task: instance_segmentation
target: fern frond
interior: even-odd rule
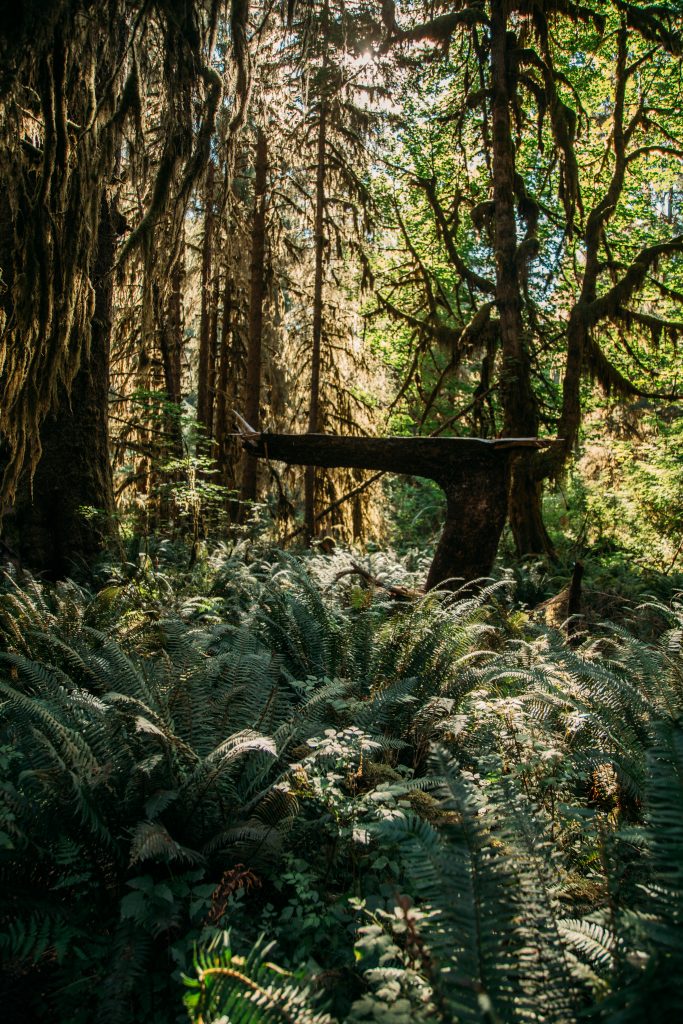
[[[201,853],[187,848],[174,840],[166,828],[160,822],[144,821],[138,823],[133,832],[131,841],[129,865],[133,866],[144,861],[157,860],[166,863],[177,861],[181,863],[198,864],[203,863],[204,859]]]
[[[292,975],[265,959],[273,946],[259,942],[253,947],[246,958],[232,954],[226,935],[223,939],[223,948],[218,948],[218,943],[197,953],[195,960],[196,979],[185,978],[186,988],[185,1003],[194,1024],[210,1024],[228,1020],[237,1024],[333,1024],[332,1018],[326,1013],[316,1009],[310,985],[300,976]]]

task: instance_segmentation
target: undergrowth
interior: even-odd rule
[[[169,551],[143,555],[133,565],[111,566],[96,592],[68,583],[50,589],[31,579],[6,577],[0,591],[0,940],[3,1019],[80,1022],[267,1021],[619,1022],[675,1019],[683,1013],[683,609],[679,601],[632,604],[629,624],[596,623],[570,636],[537,620],[515,600],[515,582],[506,576],[472,596],[439,593],[398,603],[354,573],[344,552],[301,560],[280,554],[221,548],[192,569],[180,570]],[[378,552],[367,565],[372,576],[415,587],[400,566]]]

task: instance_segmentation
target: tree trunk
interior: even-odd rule
[[[466,438],[361,438],[316,434],[296,435],[260,434],[243,437],[244,448],[253,455],[300,465],[380,470],[426,477],[436,481],[443,489],[447,498],[446,522],[426,582],[426,590],[445,585],[452,586],[488,576],[492,568],[505,518],[511,464],[516,457],[543,444],[532,438],[489,440]]]
[[[542,517],[542,482],[538,477],[538,470],[533,459],[517,461],[512,467],[510,488],[508,500],[508,512],[513,532],[517,554],[521,556],[535,554],[553,556],[553,545],[545,527]]]
[[[216,458],[219,471],[219,480],[222,485],[229,486],[234,483],[234,476],[228,473],[229,443],[228,419],[230,412],[228,405],[228,392],[233,361],[233,284],[230,267],[226,267],[223,291],[220,340],[218,356],[218,370],[214,435],[216,444]]]
[[[166,418],[165,429],[172,436],[171,449],[175,458],[182,457],[181,405],[182,399],[182,358],[183,336],[182,309],[182,289],[183,269],[179,259],[171,274],[171,290],[168,310],[157,308],[157,317],[159,332],[159,342],[164,380],[164,387],[168,402],[174,407]]]
[[[265,134],[260,127],[257,132],[255,171],[254,208],[252,230],[250,295],[245,410],[245,418],[257,431],[260,426],[261,380],[261,359],[263,324],[263,308],[265,277],[267,156],[267,143]],[[257,494],[257,460],[246,458],[243,473],[241,496],[243,501],[255,501]]]
[[[320,105],[317,158],[316,185],[315,224],[314,231],[315,247],[314,288],[310,399],[308,432],[314,434],[320,430],[320,393],[321,353],[323,314],[323,265],[324,243],[325,165],[327,121],[327,106],[323,98]],[[315,467],[309,465],[305,474],[304,515],[305,535],[309,544],[315,534],[315,509],[316,487]]]
[[[215,408],[218,362],[218,336],[219,308],[221,295],[220,290],[220,274],[217,267],[213,276],[209,316],[209,357],[208,380],[208,413],[210,436],[213,439],[215,424]],[[210,454],[214,454],[212,445]]]
[[[510,65],[510,48],[517,43],[508,33],[508,0],[493,0],[491,8],[492,160],[494,212],[494,248],[496,268],[496,303],[499,315],[502,356],[501,386],[500,391],[504,417],[503,432],[511,436],[536,436],[538,429],[538,411],[531,380],[531,367],[522,311],[515,204],[515,153],[510,112],[514,88]],[[516,464],[512,471],[509,507],[510,522],[518,554],[552,552],[552,544],[542,521],[541,487],[528,460]]]
[[[112,307],[112,271],[115,246],[113,211],[107,201],[103,199],[98,233],[98,248],[94,271],[95,303],[89,350],[84,352],[80,368],[68,393],[61,386],[56,409],[46,417],[41,430],[42,455],[32,482],[24,475],[8,527],[23,564],[53,580],[65,577],[90,562],[104,550],[113,530],[114,499],[109,450],[108,423],[109,360]]]
[[[212,436],[213,382],[211,375],[211,327],[212,285],[213,228],[214,218],[213,212],[214,194],[214,164],[210,161],[206,172],[204,230],[202,246],[201,289],[201,300],[197,400],[197,418],[199,423],[203,425],[207,438]]]

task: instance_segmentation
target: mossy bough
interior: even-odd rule
[[[244,447],[251,455],[308,466],[360,468],[421,476],[434,480],[444,490],[447,500],[446,520],[425,585],[428,590],[444,585],[456,585],[489,576],[505,521],[511,465],[514,459],[548,444],[535,438],[505,438],[490,440],[471,438],[392,437],[384,438],[350,437],[318,434],[275,434],[254,432],[242,434]]]

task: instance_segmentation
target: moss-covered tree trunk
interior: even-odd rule
[[[8,534],[24,565],[53,580],[77,573],[103,551],[114,530],[114,504],[108,430],[109,364],[112,306],[112,271],[115,243],[113,208],[103,200],[98,233],[98,248],[94,272],[95,302],[89,350],[83,354],[80,367],[69,393],[61,386],[56,409],[46,417],[41,430],[42,453],[32,483],[24,473],[7,525]]]
[[[509,9],[507,0],[493,0],[491,7],[491,97],[494,222],[494,243],[496,270],[496,303],[499,315],[502,355],[501,394],[504,416],[503,433],[509,436],[536,436],[538,429],[538,411],[531,378],[531,365],[525,330],[520,272],[515,199],[516,185],[516,160],[511,114],[514,95],[512,63],[517,41],[508,24]],[[552,553],[552,544],[542,521],[541,486],[529,462],[523,459],[512,468],[509,507],[510,522],[518,554]]]
[[[158,335],[166,397],[172,407],[166,418],[165,430],[172,438],[169,454],[176,458],[182,457],[182,440],[181,417],[183,332],[182,299],[183,266],[180,259],[171,272],[170,294],[167,300],[167,308],[157,308]]]
[[[250,278],[249,331],[248,341],[245,410],[247,421],[257,430],[260,426],[263,314],[265,282],[266,217],[267,160],[267,144],[265,132],[260,127],[257,132],[255,171]],[[241,496],[243,501],[254,501],[257,496],[257,460],[249,459],[244,464]]]
[[[199,341],[197,395],[197,420],[204,426],[207,437],[212,437],[214,397],[214,382],[212,376],[212,369],[215,365],[215,356],[212,352],[211,323],[212,303],[212,271],[214,236],[214,183],[215,169],[213,161],[209,161],[207,170],[205,188],[204,228],[202,246],[201,283],[201,307]]]
[[[325,204],[325,161],[327,141],[327,103],[321,98],[319,117],[317,155],[314,239],[315,253],[313,311],[313,327],[309,416],[308,427],[309,433],[316,434],[320,429],[320,393],[323,321],[323,264],[325,240],[324,220]],[[306,468],[304,483],[304,515],[306,540],[310,543],[315,533],[316,469],[311,465]]]
[[[238,291],[234,276],[234,267],[228,261],[224,271],[225,277],[223,289],[220,342],[219,351],[214,440],[220,484],[231,490],[237,490],[240,455],[239,447],[231,428],[234,409],[239,406],[239,386],[243,376],[242,370],[243,354],[238,328]],[[239,505],[236,501],[235,507],[231,506],[231,517],[237,517]]]

